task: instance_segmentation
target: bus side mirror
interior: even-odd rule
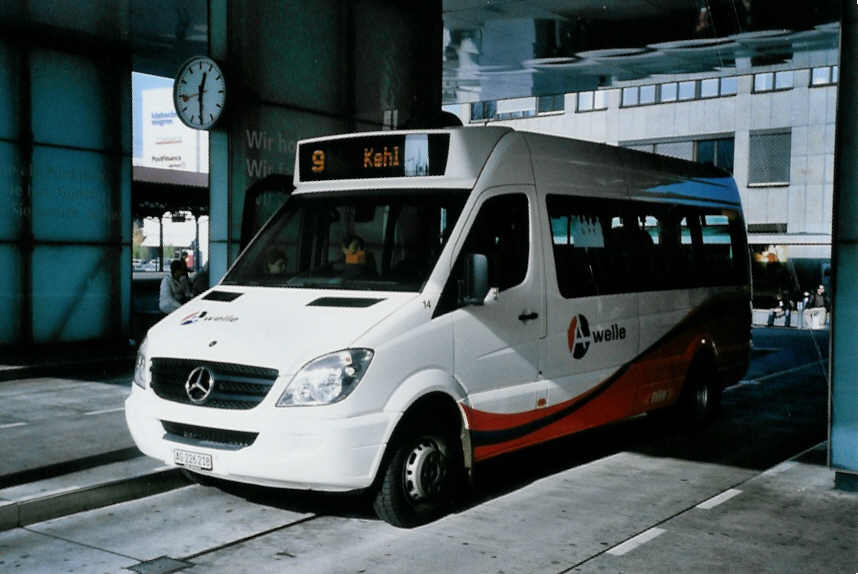
[[[463,303],[467,305],[482,305],[489,291],[488,264],[488,260],[486,256],[482,254],[466,254],[464,258],[464,282],[462,296]]]

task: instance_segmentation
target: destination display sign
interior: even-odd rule
[[[324,140],[299,144],[298,156],[299,160],[300,180],[305,182],[331,180],[403,177],[437,176],[444,175],[447,162],[450,134],[391,134]]]

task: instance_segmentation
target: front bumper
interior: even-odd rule
[[[266,401],[252,409],[240,411],[208,408],[181,404],[160,399],[150,390],[143,390],[135,385],[125,404],[126,420],[133,439],[143,453],[174,467],[173,450],[178,449],[212,455],[212,471],[193,470],[201,473],[233,481],[287,488],[330,491],[348,491],[369,487],[373,482],[387,443],[398,418],[397,414],[381,412],[346,418],[325,418],[325,407],[275,408]],[[161,420],[209,428],[259,433],[252,445],[241,448],[217,447],[201,441],[196,444],[190,439],[174,440],[165,431]]]

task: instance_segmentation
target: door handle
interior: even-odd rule
[[[518,316],[518,319],[524,322],[537,319],[538,317],[538,313],[536,312],[532,312],[530,313],[523,313]]]

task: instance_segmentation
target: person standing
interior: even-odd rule
[[[172,260],[170,267],[170,274],[165,276],[162,280],[160,285],[159,304],[159,309],[166,314],[173,312],[193,297],[187,268],[185,262],[181,260]]]
[[[807,327],[811,329],[820,329],[824,327],[829,307],[829,302],[824,286],[820,284],[815,293],[811,294],[807,306],[803,312],[803,318]]]

